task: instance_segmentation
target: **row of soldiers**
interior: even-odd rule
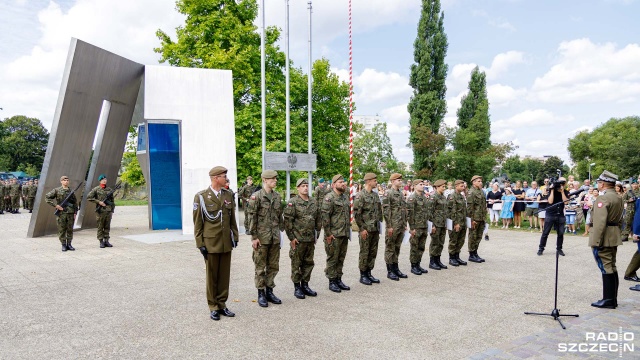
[[[9,180],[5,180],[4,184],[0,183],[0,214],[4,214],[4,212],[15,214],[19,214],[20,202],[22,199],[23,208],[32,212],[38,185],[38,180],[29,180],[26,184],[22,185],[16,178]]]

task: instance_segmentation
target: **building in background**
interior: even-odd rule
[[[353,121],[360,124],[364,125],[364,130],[369,131],[373,130],[374,126],[381,122],[381,117],[378,115],[354,115],[353,117]]]

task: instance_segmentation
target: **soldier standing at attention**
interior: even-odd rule
[[[420,265],[425,248],[428,235],[427,229],[428,213],[428,200],[424,194],[424,181],[416,178],[413,182],[414,191],[407,200],[407,204],[408,222],[410,230],[410,252],[411,272],[416,275],[420,275],[429,271],[425,269]]]
[[[387,191],[385,196],[382,201],[383,212],[385,220],[386,233],[385,240],[385,260],[388,272],[387,277],[392,280],[398,281],[401,278],[407,278],[407,276],[399,270],[398,261],[400,250],[407,224],[407,206],[401,189],[402,183],[402,175],[398,173],[394,173],[390,177],[391,188]]]
[[[291,261],[291,278],[294,284],[294,296],[299,299],[304,299],[305,295],[314,296],[318,294],[308,286],[310,280],[312,271],[314,267],[314,254],[316,241],[320,234],[322,224],[319,206],[314,199],[309,197],[309,186],[306,178],[302,178],[297,181],[296,186],[298,191],[298,195],[290,199],[284,210],[284,223],[287,236],[290,242],[291,248],[289,254]]]
[[[38,181],[37,178],[34,182],[32,179],[29,183],[29,188],[27,194],[27,207],[29,211],[31,214],[34,206],[35,198],[37,194],[38,185]]]
[[[443,249],[446,236],[447,198],[445,198],[444,193],[446,186],[446,180],[440,179],[434,183],[434,194],[430,198],[428,202],[428,220],[432,222],[431,239],[429,250],[430,258],[429,268],[436,270],[447,269],[447,266],[441,262],[441,254]]]
[[[8,213],[12,213],[11,206],[11,198],[9,194],[10,194],[11,188],[11,181],[6,179],[3,186],[4,190],[4,208]]]
[[[467,227],[466,226],[466,209],[467,207],[466,200],[463,194],[465,189],[465,182],[461,180],[455,180],[454,191],[449,195],[447,205],[448,207],[447,218],[452,220],[452,225],[453,229],[449,231],[449,264],[453,266],[467,265],[467,262],[463,261],[459,256],[461,249],[464,244]]]
[[[471,228],[469,232],[468,244],[469,254],[469,261],[481,263],[486,261],[478,255],[478,248],[481,241],[485,226],[487,215],[486,199],[483,191],[482,190],[482,176],[476,175],[471,178],[471,184],[472,186],[467,197],[467,215],[471,220]]]
[[[30,184],[30,182],[29,181],[25,181],[25,182],[21,187],[21,197],[23,209],[27,210],[27,194]]]
[[[60,181],[62,186],[52,190],[45,195],[46,202],[50,205],[61,211],[57,219],[58,236],[61,243],[63,252],[68,250],[73,251],[76,249],[72,246],[73,234],[73,227],[78,208],[75,193],[72,193],[65,207],[64,208],[60,205],[72,190],[69,187],[69,178],[66,176],[61,176]]]
[[[342,175],[337,174],[333,178],[333,191],[326,195],[321,206],[325,241],[325,250],[327,254],[327,260],[325,271],[326,275],[329,280],[329,289],[334,292],[338,293],[342,290],[350,290],[350,287],[342,282],[343,266],[351,234],[350,219],[350,203],[349,199],[345,193],[347,186]]]
[[[359,257],[360,283],[367,285],[374,283],[380,283],[380,280],[374,277],[371,272],[375,265],[375,261],[377,256],[380,233],[380,224],[382,220],[382,210],[380,198],[373,190],[377,188],[377,176],[373,173],[367,173],[364,177],[365,184],[363,189],[355,195],[354,206],[354,217],[359,230],[359,238],[360,250]]]
[[[603,298],[591,304],[593,307],[615,309],[617,306],[617,296],[619,281],[616,263],[617,246],[622,245],[619,226],[622,219],[623,209],[623,201],[616,193],[614,189],[615,183],[618,179],[617,175],[605,170],[596,180],[598,189],[603,195],[598,196],[594,201],[591,219],[593,224],[589,236],[589,244],[592,248],[592,251],[598,267],[602,273],[603,293]]]
[[[94,203],[96,206],[97,238],[100,244],[100,248],[112,247],[109,241],[110,237],[110,225],[115,206],[113,195],[114,194],[108,195],[113,190],[107,186],[107,180],[106,175],[102,174],[98,177],[99,185],[91,190],[87,196],[87,200]]]
[[[0,182],[0,214],[4,214],[5,206],[5,195],[6,197],[5,185],[3,181],[1,179]]]
[[[9,194],[11,201],[11,213],[15,214],[19,214],[21,192],[20,185],[16,179],[12,179],[11,181],[11,185]]]
[[[194,235],[197,246],[204,258],[206,266],[206,287],[207,301],[210,312],[210,319],[218,321],[221,315],[231,317],[236,315],[225,306],[228,298],[232,248],[236,247],[239,239],[235,213],[235,204],[232,192],[228,191],[224,187],[226,180],[227,169],[221,166],[216,166],[209,171],[211,184],[208,188],[197,193],[194,197],[193,211]]]
[[[632,180],[631,189],[627,190],[622,196],[623,203],[624,209],[624,228],[621,233],[621,240],[624,242],[628,241],[629,233],[632,231],[635,212],[635,201],[637,196],[638,190],[638,185],[636,180]]]
[[[318,186],[314,189],[313,194],[313,196],[318,204],[321,204],[324,199],[324,198],[331,190],[326,185],[326,181],[322,178],[321,177],[318,181]]]
[[[242,205],[244,213],[244,226],[246,235],[251,235],[249,229],[249,217],[247,211],[250,196],[255,192],[256,187],[253,183],[253,180],[251,176],[246,177],[246,183],[238,192],[239,196],[242,200]]]
[[[274,280],[279,270],[281,231],[285,231],[281,196],[274,189],[277,183],[277,172],[273,170],[263,170],[262,175],[262,189],[251,196],[249,202],[248,210],[250,218],[250,232],[252,237],[253,257],[255,268],[255,285],[258,290],[258,304],[262,307],[267,307],[269,302],[280,305],[282,301],[272,292],[275,285]]]

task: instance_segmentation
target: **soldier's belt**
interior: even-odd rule
[[[607,226],[614,226],[616,227],[621,225],[617,223],[615,223],[607,222],[606,225]]]

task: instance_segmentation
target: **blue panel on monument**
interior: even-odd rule
[[[180,153],[179,124],[149,123],[147,137],[149,153],[149,163],[151,183],[152,230],[175,229],[182,229],[181,208]]]

